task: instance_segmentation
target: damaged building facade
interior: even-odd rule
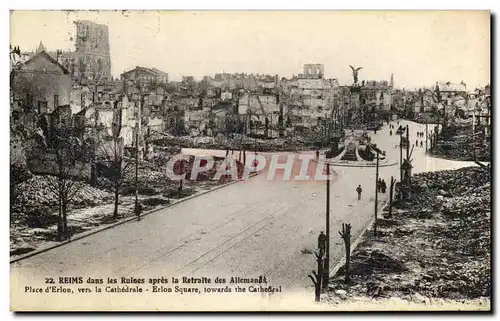
[[[340,92],[338,81],[335,79],[328,79],[324,78],[324,67],[320,64],[306,64],[304,67],[304,72],[295,77],[286,81],[286,101],[288,106],[287,117],[294,126],[309,128],[317,126],[326,120],[331,121],[338,121],[343,115],[343,110],[339,108]]]
[[[37,54],[11,71],[11,110],[14,122],[18,121],[24,125],[28,130],[42,129],[46,138],[50,138],[53,124],[65,116],[67,117],[61,121],[67,122],[71,122],[70,96],[72,85],[69,71],[60,64],[44,51],[42,45],[38,50]],[[69,119],[67,116],[69,110]]]

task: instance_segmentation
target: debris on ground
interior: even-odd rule
[[[58,208],[57,186],[56,177],[45,175],[33,175],[15,186],[17,192],[15,202],[11,207],[11,219],[10,248],[11,256],[21,255],[32,251],[41,246],[55,242],[57,238]],[[181,168],[175,168],[174,173],[179,174],[186,173],[186,178],[183,182],[182,190],[179,192],[179,181],[174,181],[167,175],[166,166],[160,167],[154,162],[142,161],[138,169],[138,185],[139,199],[144,211],[148,211],[166,206],[174,199],[184,198],[198,192],[203,192],[232,181],[231,174],[216,176],[217,172],[223,164],[222,158],[216,159],[213,168],[205,172],[199,173],[195,181],[190,179],[195,157],[191,155]],[[96,188],[85,182],[73,182],[80,186],[74,190],[78,191],[69,204],[67,215],[69,227],[72,235],[87,231],[117,221],[113,219],[114,201],[114,191],[112,181],[108,178],[102,176],[98,178]],[[118,206],[118,219],[123,219],[134,215],[135,196],[135,171],[131,170],[126,173],[119,190],[120,194]],[[241,178],[244,170],[243,164],[236,159],[237,178]]]
[[[286,138],[276,138],[241,135],[242,134],[232,134],[228,136],[220,135],[216,137],[210,137],[172,136],[164,137],[155,142],[155,144],[166,146],[177,146],[185,148],[192,148],[211,149],[224,150],[228,149],[236,151],[246,149],[250,151],[265,152],[295,151],[312,150],[317,148],[313,146],[314,136],[310,133],[300,134],[292,135]]]
[[[378,225],[378,236],[374,238],[372,230],[365,233],[351,257],[351,284],[344,284],[344,267],[338,270],[331,283],[333,293],[339,289],[347,291],[347,296],[352,297],[388,298],[397,297],[416,303],[428,303],[436,299],[467,300],[479,298],[489,298],[491,294],[491,172],[489,167],[469,167],[461,169],[424,173],[413,176],[409,199],[393,204],[391,224]]]
[[[464,123],[455,123],[446,127],[439,133],[437,143],[431,150],[431,155],[443,158],[464,161],[478,161],[489,162],[491,158],[491,142],[489,138],[485,137],[484,132],[485,134],[484,126],[479,126],[473,127],[472,122],[466,122]]]

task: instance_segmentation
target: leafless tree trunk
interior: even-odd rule
[[[342,231],[338,231],[339,235],[340,235],[344,242],[345,248],[346,257],[345,268],[345,282],[347,285],[350,281],[350,258],[351,236],[351,224],[349,223],[350,224],[343,223],[342,226]]]
[[[121,141],[119,137],[114,136],[111,138],[113,141],[112,147],[108,149],[109,145],[103,144],[100,147],[100,154],[103,159],[103,161],[109,164],[109,178],[111,181],[111,190],[114,195],[114,205],[112,219],[114,220],[118,219],[119,213],[118,209],[119,203],[120,192],[127,175],[130,174],[134,164],[130,161],[125,161],[123,156],[122,149],[120,145]]]
[[[69,239],[70,237],[67,220],[67,211],[68,199],[66,195],[62,200],[62,209],[63,225],[63,229],[62,234],[64,239]]]
[[[58,215],[57,234],[57,239],[58,241],[62,241],[63,239],[63,224],[62,205],[62,199],[61,194],[59,191],[58,198]]]
[[[114,199],[114,205],[113,218],[115,221],[118,217],[118,210],[119,196],[119,192],[120,186],[119,184],[115,184]]]
[[[321,251],[317,251],[319,252],[315,254],[316,258],[317,266],[317,271],[312,271],[312,274],[307,275],[312,281],[315,287],[315,300],[316,302],[320,302],[320,298],[322,285],[323,273],[323,254]]]
[[[84,166],[80,166],[77,162],[82,147],[77,139],[72,136],[72,128],[61,125],[56,129],[55,142],[56,171],[53,175],[57,177],[56,183],[52,186],[49,186],[53,195],[57,198],[58,208],[58,240],[64,240],[70,238],[67,218],[68,206],[76,195],[84,185],[78,181],[79,177],[84,169]],[[71,175],[74,170],[73,177]]]

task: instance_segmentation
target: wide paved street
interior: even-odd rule
[[[13,278],[35,276],[39,278],[53,276],[91,276],[102,277],[110,275],[146,277],[197,276],[246,277],[264,275],[272,285],[281,286],[285,289],[300,291],[312,285],[307,276],[315,267],[314,257],[308,251],[316,250],[318,233],[325,230],[325,182],[268,180],[264,172],[248,181],[236,183],[146,216],[140,222],[132,221],[18,262],[11,265]],[[335,178],[331,185],[331,266],[336,265],[343,252],[343,243],[337,232],[343,223],[351,223],[355,238],[363,231],[374,216],[375,167],[334,167]],[[465,163],[433,159],[425,156],[425,148],[414,148],[414,172],[463,167]],[[398,135],[389,136],[388,126],[372,137],[380,148],[387,151],[387,157],[393,161],[399,162]],[[399,177],[398,165],[380,168],[380,175],[388,184],[391,175]],[[425,126],[411,123],[410,130],[411,143],[415,141],[415,131],[424,130]],[[355,190],[359,183],[363,189],[362,199],[358,201]],[[389,198],[387,194],[379,194],[380,206]]]

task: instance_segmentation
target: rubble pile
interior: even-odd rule
[[[198,148],[224,150],[228,149],[235,150],[241,150],[246,147],[248,150],[260,152],[283,151],[299,151],[314,148],[311,144],[307,142],[300,136],[296,136],[292,137],[267,139],[251,137],[244,135],[234,134],[229,137],[223,135],[219,135],[215,138],[211,137],[196,137],[186,136],[178,137],[174,136],[162,138],[162,139],[154,142],[159,146],[174,146],[186,148]]]
[[[462,124],[454,124],[443,129],[438,138],[435,148],[432,148],[431,153],[436,156],[451,159],[465,161],[471,161],[475,160],[482,161],[490,161],[491,153],[491,144],[490,140],[484,137],[484,126],[476,127],[473,134],[473,128],[471,123],[464,123]],[[474,136],[476,137],[474,142]]]
[[[145,161],[140,164],[138,172],[138,190],[140,195],[145,195],[149,196],[158,195],[163,195],[170,198],[173,194],[177,195],[179,185],[179,181],[173,179],[167,174],[168,170],[165,166],[159,166],[155,161],[149,162]],[[173,171],[175,175],[179,175],[186,174],[183,183],[183,193],[185,196],[191,194],[198,185],[202,182],[209,182],[213,185],[218,185],[231,181],[231,174],[223,174],[218,180],[213,180],[217,173],[223,162],[223,158],[215,158],[213,167],[206,171],[199,172],[195,181],[191,180],[191,175],[195,159],[195,156],[189,156],[189,161],[176,161]],[[135,193],[135,171],[129,170],[126,174],[120,190],[121,194],[126,195],[131,195]],[[112,182],[106,178],[100,177],[98,181],[99,186],[107,190],[112,191]],[[244,171],[244,165],[236,159],[238,178],[242,178]]]
[[[417,115],[416,115],[413,120],[414,121],[418,123],[425,124],[425,123],[430,124],[438,123],[440,121],[439,117],[433,114],[429,113],[421,113]]]
[[[57,178],[50,176],[43,176],[35,175],[17,187],[22,191],[18,206],[23,207],[35,207],[41,205],[57,205]],[[73,186],[75,191],[77,191],[75,195],[71,200],[72,205],[79,206],[93,206],[108,201],[111,197],[110,193],[100,189],[95,188],[82,182],[75,182]]]
[[[458,299],[471,299],[491,296],[491,272],[490,268],[491,256],[491,172],[489,167],[469,167],[453,171],[449,170],[419,174],[412,177],[409,200],[393,204],[393,215],[389,220],[392,224],[378,224],[378,237],[373,237],[373,230],[364,234],[362,241],[352,254],[351,261],[351,276],[352,284],[347,285],[343,283],[343,269],[339,270],[333,279],[334,289],[344,289],[352,296],[388,297],[397,296],[413,301],[417,298],[424,300],[435,298]]]
[[[154,151],[150,154],[148,156],[148,160],[153,163],[156,167],[164,167],[166,166],[169,159],[173,156],[181,153],[181,147],[179,146],[169,146],[165,147],[161,146],[154,146]]]
[[[57,183],[57,178],[50,176],[43,176],[35,175],[27,180],[17,185],[16,188],[19,192],[16,204],[12,204],[11,214],[14,222],[32,222],[38,216],[48,215],[57,210],[58,206]],[[82,182],[75,182],[71,190],[77,192],[71,199],[70,206],[75,207],[89,207],[110,202],[113,198],[111,194],[103,190],[95,188]]]
[[[451,201],[451,197],[458,196],[463,194],[467,197],[470,197],[481,190],[485,188],[489,189],[490,185],[491,175],[489,170],[478,167],[468,167],[456,170],[447,170],[417,174],[412,177],[412,183],[410,191],[411,197],[405,200],[394,201],[394,205],[404,208],[412,207],[412,212],[416,212],[421,211],[425,212],[430,210],[439,211],[443,210],[443,202]],[[429,199],[434,199],[434,202],[428,202]]]
[[[153,169],[149,169],[149,167],[142,164],[138,171],[138,193],[141,195],[147,195],[149,196],[163,194],[168,194],[172,191],[177,189],[177,184],[168,177],[166,171],[158,171],[158,168]],[[136,182],[135,177],[135,171],[130,171],[125,176],[120,188],[120,193],[124,195],[131,195],[135,194],[135,186]],[[100,186],[106,186],[111,189],[111,184],[109,181],[105,182],[104,180],[99,182]]]

